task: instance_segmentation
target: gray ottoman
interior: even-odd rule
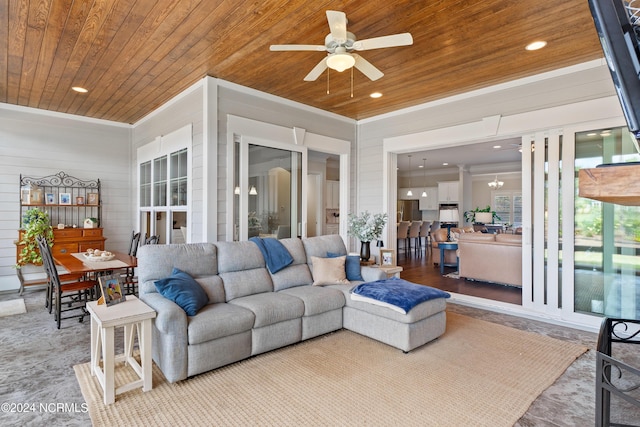
[[[339,289],[345,293],[346,304],[343,310],[343,328],[350,330],[382,342],[407,352],[412,350],[437,338],[445,332],[446,326],[446,298],[438,298],[423,302],[412,309],[406,314],[384,307],[366,302],[352,300],[350,295],[351,285],[334,285],[333,287]]]

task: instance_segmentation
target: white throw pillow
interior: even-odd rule
[[[322,258],[313,256],[311,257],[312,263],[312,267],[313,285],[316,286],[340,284],[350,284],[346,277],[345,264],[346,256],[342,256],[333,258]]]

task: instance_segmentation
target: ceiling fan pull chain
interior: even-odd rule
[[[328,68],[327,71],[327,88],[326,93],[329,94],[330,94],[329,83],[329,76],[330,72]]]
[[[353,97],[353,80],[354,78],[353,67],[351,67],[351,74],[350,78],[351,88],[351,92],[350,94],[352,99]]]

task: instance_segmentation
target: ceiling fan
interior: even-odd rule
[[[330,29],[330,33],[326,36],[324,45],[304,45],[300,44],[280,45],[270,45],[270,51],[325,51],[329,54],[314,67],[304,79],[306,81],[314,81],[328,68],[341,72],[352,67],[356,68],[373,81],[381,78],[384,74],[369,62],[354,52],[375,49],[410,45],[414,43],[410,33],[404,33],[361,40],[357,40],[355,35],[347,30],[347,18],[344,12],[327,10],[326,14]]]

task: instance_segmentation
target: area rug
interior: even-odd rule
[[[264,354],[173,384],[167,382],[154,364],[153,390],[144,393],[139,389],[116,396],[116,403],[105,407],[97,379],[91,376],[88,363],[74,366],[93,424],[97,426],[125,425],[132,426],[167,425],[212,426],[278,425],[282,426],[391,425],[416,426],[512,426],[525,412],[538,395],[553,383],[573,361],[587,350],[583,346],[452,313],[447,313],[447,331],[442,337],[407,354],[397,349],[352,332],[343,330]],[[130,368],[122,366],[116,371],[116,384],[132,379]]]
[[[25,304],[24,299],[20,298],[20,299],[9,300],[5,301],[0,301],[0,317],[4,317],[13,315],[27,313]]]

